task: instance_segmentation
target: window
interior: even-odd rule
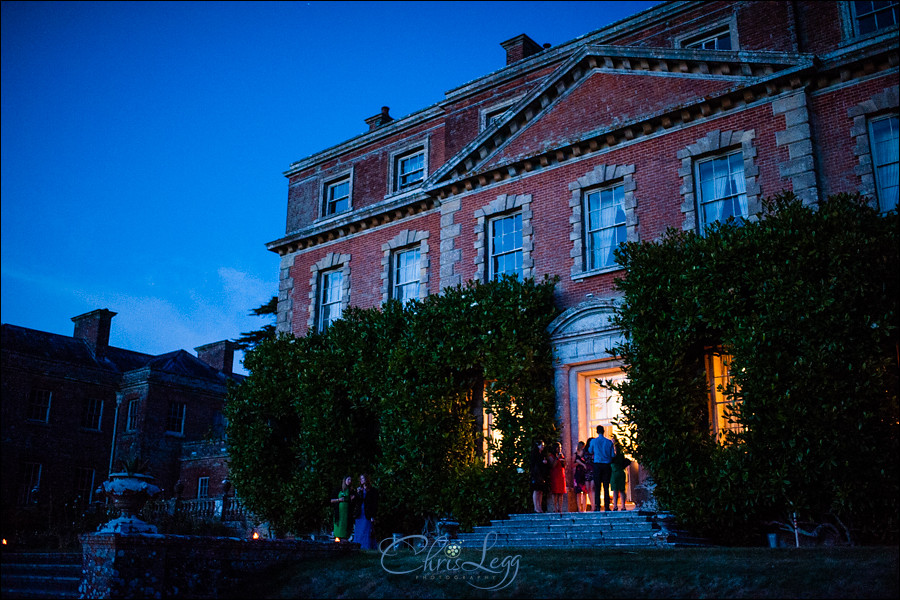
[[[126,425],[126,431],[133,431],[137,429],[138,414],[140,399],[134,399],[129,402],[128,407]]]
[[[348,178],[326,184],[325,189],[325,198],[323,210],[323,215],[328,216],[338,214],[349,210],[350,206],[350,179]]]
[[[30,394],[28,408],[28,419],[33,421],[48,422],[51,402],[51,391],[39,389],[33,389]]]
[[[610,372],[590,374],[584,377],[586,388],[585,394],[588,405],[588,437],[596,437],[596,425],[603,425],[607,437],[616,433],[613,423],[620,417],[621,409],[621,400],[618,392],[609,388],[609,383],[618,383],[625,379],[625,375],[620,370]]]
[[[853,8],[854,18],[854,22],[857,34],[862,35],[885,29],[898,23],[898,11],[900,11],[900,7],[896,1],[868,1],[855,1],[851,3]]]
[[[38,463],[31,463],[27,462],[22,464],[22,470],[20,474],[18,496],[17,500],[19,505],[26,505],[36,503],[41,480],[42,469],[42,465]]]
[[[167,417],[166,431],[172,433],[183,434],[186,411],[186,404],[183,402],[173,402],[175,401],[169,403],[169,409]]]
[[[398,156],[395,160],[395,191],[401,191],[407,189],[424,180],[425,172],[425,156],[424,147],[413,152]]]
[[[319,315],[319,331],[323,331],[329,327],[332,323],[340,318],[342,313],[342,302],[343,274],[341,270],[333,270],[321,273]]]
[[[104,401],[94,398],[85,399],[82,415],[81,427],[87,429],[96,430],[100,431],[101,427]]]
[[[517,213],[513,215],[494,219],[490,223],[490,280],[499,280],[502,275],[522,276],[522,213]]]
[[[697,161],[695,170],[699,218],[700,230],[716,221],[724,221],[731,217],[748,217],[748,204],[742,152],[738,151],[728,155]]]
[[[411,300],[419,299],[420,271],[420,248],[409,249],[394,254],[392,279],[393,285],[392,297],[404,304]]]
[[[586,262],[588,270],[594,270],[610,267],[616,265],[613,252],[620,244],[626,241],[626,219],[624,207],[624,184],[607,189],[591,191],[586,194],[584,207],[586,238],[585,250],[586,254]]]
[[[93,500],[95,473],[94,469],[90,468],[75,468],[75,489],[80,506],[84,507]]]
[[[209,498],[209,477],[201,477],[198,479],[197,492],[197,498]]]
[[[740,390],[732,386],[731,373],[732,356],[719,352],[713,352],[707,358],[707,371],[710,394],[710,420],[713,434],[720,443],[725,442],[726,432],[738,432],[744,430],[740,424],[732,420],[733,409],[741,400],[735,400],[734,394]]]
[[[892,115],[871,120],[869,125],[873,164],[875,172],[876,188],[876,193],[881,211],[887,211],[896,209],[898,205],[898,163],[900,163],[900,141],[898,137],[898,115]]]
[[[713,50],[732,50],[732,46],[730,31],[728,27],[705,33],[701,36],[686,40],[682,43],[684,48],[691,48]]]

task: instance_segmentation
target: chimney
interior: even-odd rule
[[[544,49],[525,34],[521,34],[501,43],[501,45],[506,51],[507,56],[506,63],[508,65],[516,62],[540,52]]]
[[[197,347],[195,348],[198,358],[205,363],[210,366],[229,375],[233,373],[233,366],[235,346],[234,342],[228,340],[224,340]]]
[[[117,313],[109,311],[108,309],[99,309],[71,318],[75,324],[73,337],[84,340],[96,355],[101,355],[108,346],[112,319]]]
[[[393,120],[393,119],[389,114],[389,107],[383,106],[380,113],[364,120],[369,126],[369,131],[372,131]]]

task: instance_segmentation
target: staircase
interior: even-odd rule
[[[3,599],[55,599],[78,598],[82,571],[82,553],[26,553],[2,552],[2,586],[2,595]]]
[[[496,533],[495,547],[542,548],[635,547],[672,547],[709,545],[705,540],[691,537],[670,528],[666,520],[657,518],[657,514],[634,511],[566,513],[512,514],[508,520],[492,520],[491,526],[476,526],[474,533],[459,533],[458,542],[464,547],[483,547],[487,533]]]

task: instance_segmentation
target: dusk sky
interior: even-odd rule
[[[389,106],[392,117],[401,117],[442,101],[444,92],[506,65],[501,42],[524,32],[539,43],[557,45],[651,7],[659,2],[199,2],[2,2],[2,322],[67,335],[73,334],[71,317],[102,307],[119,313],[112,321],[111,345],[156,354],[236,337],[243,331],[259,328],[267,321],[247,314],[277,292],[279,259],[264,244],[284,236],[288,184],[282,174],[292,162],[365,132],[364,119]]]

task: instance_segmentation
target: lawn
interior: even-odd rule
[[[384,559],[379,551],[366,551],[340,560],[319,559],[291,564],[232,591],[234,598],[252,597],[263,598],[572,598],[897,598],[900,593],[897,547],[829,548],[799,548],[605,549],[580,550],[492,549],[486,552],[463,548],[457,557],[443,548],[417,553],[407,549]],[[492,560],[495,574],[488,573]]]

